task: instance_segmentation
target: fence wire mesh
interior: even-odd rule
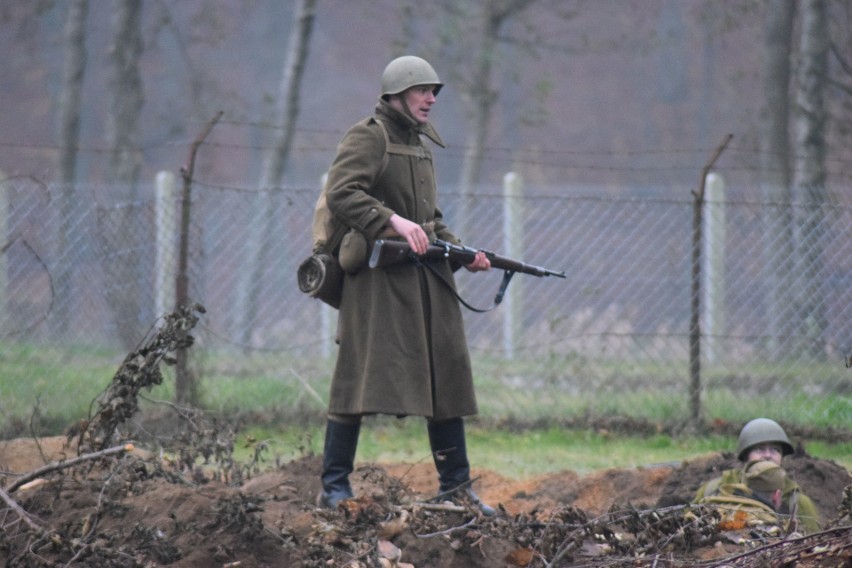
[[[583,417],[630,416],[670,424],[718,420],[739,422],[767,413],[789,424],[852,432],[852,388],[845,365],[852,343],[852,208],[840,200],[817,206],[763,202],[758,198],[709,196],[702,208],[699,280],[694,281],[694,198],[655,190],[619,192],[571,188],[528,187],[507,196],[502,187],[483,187],[465,197],[443,187],[442,205],[449,223],[466,244],[566,273],[567,279],[516,274],[500,307],[482,315],[464,310],[482,415],[498,420],[552,423]],[[50,187],[30,178],[11,178],[2,184],[4,245],[0,257],[0,402],[6,434],[18,433],[37,413],[47,430],[88,409],[85,405],[107,384],[120,361],[174,305],[180,237],[181,190],[176,180],[137,188],[136,197],[115,205],[116,188],[94,186]],[[203,406],[224,412],[299,418],[322,415],[335,353],[336,312],[299,292],[294,274],[310,248],[310,216],[319,187],[275,188],[261,191],[207,186],[197,181],[192,187],[187,270],[190,300],[206,306],[191,359]],[[460,269],[456,276],[462,298],[479,307],[490,306],[502,278],[501,271],[472,274]],[[700,417],[691,406],[690,324],[694,307],[700,307]],[[693,301],[693,283],[700,282],[698,302]]]

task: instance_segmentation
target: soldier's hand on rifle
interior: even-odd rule
[[[489,260],[483,251],[478,251],[475,256],[474,261],[464,266],[471,272],[484,271],[490,269],[491,265]]]
[[[425,253],[429,245],[429,238],[422,226],[393,213],[389,220],[392,228],[401,236],[405,238],[409,246],[416,254],[421,255]]]

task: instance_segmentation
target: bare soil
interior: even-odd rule
[[[437,480],[431,465],[360,463],[351,478],[358,496],[332,511],[315,507],[321,457],[310,455],[284,464],[234,463],[234,428],[190,408],[179,409],[180,422],[168,425],[168,436],[155,437],[157,447],[169,448],[162,456],[126,443],[119,432],[128,432],[128,419],[139,413],[139,393],[163,382],[160,365],[176,363],[172,354],[193,345],[192,329],[205,308],[195,304],[163,317],[162,326],[126,357],[89,417],[70,428],[65,437],[13,440],[0,443],[0,559],[6,567],[227,568],[293,567],[400,568],[600,567],[775,566],[806,568],[852,565],[852,489],[849,472],[835,463],[813,458],[800,449],[784,465],[820,509],[825,530],[812,535],[780,534],[767,527],[726,522],[713,507],[687,505],[699,484],[734,464],[731,455],[713,455],[669,467],[606,470],[588,475],[567,471],[526,480],[512,480],[490,471],[473,471],[479,495],[501,513],[486,519],[471,505],[436,500]]]
[[[0,469],[5,503],[1,504],[0,562],[5,566],[238,567],[435,567],[494,568],[520,566],[849,566],[852,562],[852,530],[850,473],[835,463],[799,453],[786,459],[786,468],[818,506],[828,531],[807,537],[789,535],[783,548],[779,539],[721,531],[711,514],[686,522],[682,511],[700,484],[735,463],[730,455],[714,454],[673,466],[606,470],[583,476],[569,470],[520,481],[490,471],[474,470],[475,488],[483,500],[500,508],[498,517],[484,518],[474,510],[445,503],[423,504],[438,491],[433,465],[360,463],[351,478],[358,497],[335,512],[315,508],[321,458],[312,456],[260,469],[234,480],[219,468],[197,467],[191,470],[139,450],[43,472],[21,488],[15,482],[46,464],[78,455],[64,436],[38,440],[20,439],[0,443]]]

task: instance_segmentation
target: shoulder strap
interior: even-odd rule
[[[390,141],[386,126],[381,119],[373,117],[382,132],[385,143],[385,150],[379,171],[377,175],[377,179],[383,175],[388,165],[390,154],[405,155],[421,158],[429,157],[429,149],[422,144],[418,146],[411,146],[389,142]],[[349,228],[344,225],[336,223],[333,231],[325,245],[324,250],[332,254],[336,254],[337,249]],[[317,204],[316,208],[326,208],[324,190]]]
[[[390,144],[389,138],[386,127],[381,120],[376,118],[375,121],[379,125],[383,135],[385,143],[385,152],[383,156],[380,169],[377,178],[380,178],[384,173],[387,167],[389,160],[389,154],[388,150],[391,143]]]
[[[387,166],[389,159],[389,154],[406,155],[421,158],[429,157],[428,150],[424,145],[412,146],[401,144],[391,143],[389,137],[386,126],[381,119],[375,118],[376,123],[379,125],[384,137],[386,150],[382,162],[382,166],[379,173],[379,177],[383,174]]]

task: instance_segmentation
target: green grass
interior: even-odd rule
[[[706,391],[703,401],[706,415],[736,423],[743,423],[756,416],[770,412],[777,417],[803,417],[806,408],[806,419],[799,418],[792,421],[813,428],[835,428],[839,426],[847,428],[852,427],[852,396],[841,396],[809,395],[800,391],[792,392],[786,396],[771,397],[771,411],[766,409],[767,405],[758,399],[752,400],[752,404],[744,404],[743,395],[734,392],[716,389]]]
[[[508,422],[545,424],[585,417],[627,417],[657,424],[683,424],[689,420],[689,402],[679,369],[650,362],[589,361],[578,357],[565,358],[543,375],[534,374],[541,362],[491,360],[484,356],[474,360],[480,412],[491,423]],[[252,354],[198,351],[194,354],[203,376],[200,385],[203,407],[224,417],[239,416],[253,426],[246,432],[259,439],[268,439],[273,454],[288,459],[308,451],[321,454],[322,426],[332,361],[289,358],[265,352]],[[54,435],[88,414],[91,401],[106,388],[124,357],[121,352],[85,347],[59,348],[0,342],[0,429],[7,437],[29,435],[31,423],[39,435]],[[541,429],[518,433],[482,427],[470,422],[470,454],[475,465],[522,477],[566,468],[581,471],[679,461],[697,455],[731,448],[736,441],[717,437],[691,438],[608,436],[578,430]],[[837,370],[825,365],[812,368],[740,369],[736,378],[707,369],[702,409],[708,421],[718,419],[736,425],[768,412],[779,421],[814,431],[834,429],[852,431],[852,396],[847,392],[816,392],[804,377],[837,374]],[[431,459],[422,419],[368,419],[358,452],[361,460],[414,462]],[[852,467],[852,447],[848,444],[829,444],[816,439],[806,441],[809,453]],[[151,400],[173,400],[172,369],[164,367],[165,384],[143,395]],[[822,385],[842,385],[844,378],[838,377]],[[275,430],[260,429],[262,423]]]
[[[0,417],[7,422],[28,424],[34,422],[52,431],[87,415],[91,400],[107,387],[121,359],[98,350],[81,348],[71,351],[40,347],[0,344]]]
[[[676,364],[664,365],[654,361],[585,360],[579,357],[549,359],[547,364],[516,360],[500,362],[483,358],[474,360],[477,392],[482,415],[500,418],[507,415],[519,415],[532,422],[556,416],[562,418],[593,414],[599,416],[625,416],[663,423],[689,422],[691,409],[688,388],[688,369]],[[702,387],[702,413],[710,420],[720,419],[732,423],[744,423],[750,419],[770,412],[779,421],[809,428],[852,429],[852,394],[842,387],[849,379],[838,373],[836,365],[815,363],[808,367],[799,364],[758,366],[738,368],[734,376],[729,369],[703,368]],[[544,368],[548,370],[544,375],[533,372]]]
[[[601,469],[643,467],[674,463],[717,452],[734,450],[736,440],[720,436],[672,438],[661,434],[649,437],[633,436],[613,436],[587,431],[556,429],[532,430],[517,432],[468,425],[468,448],[472,467],[496,471],[507,477],[521,479],[557,471],[570,470],[582,473]],[[364,420],[357,455],[358,462],[403,463],[432,462],[423,418],[408,418],[372,417]],[[323,425],[311,425],[277,430],[250,428],[241,437],[249,436],[267,443],[270,449],[268,456],[287,461],[309,453],[321,455],[324,436]],[[805,449],[815,457],[832,460],[852,471],[852,442],[832,444],[805,440]],[[248,456],[251,450],[239,444],[238,457]]]

